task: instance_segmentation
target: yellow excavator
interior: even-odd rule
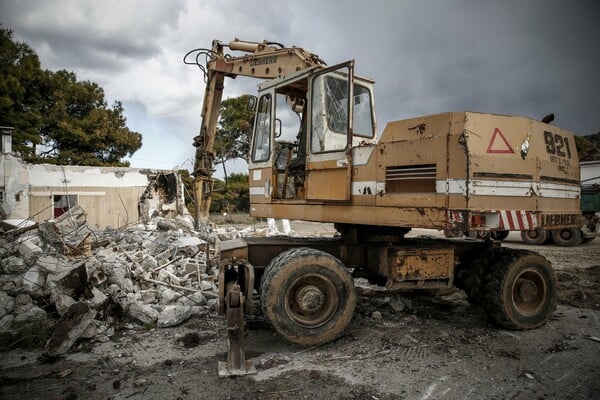
[[[194,140],[196,155],[194,170],[197,224],[208,216],[212,186],[213,148],[225,77],[245,76],[264,79],[251,105],[255,112],[253,133],[248,160],[251,215],[333,223],[339,234],[330,238],[247,238],[220,243],[219,311],[227,315],[229,359],[218,367],[220,376],[252,374],[253,364],[245,359],[243,337],[244,315],[259,306],[277,332],[291,342],[309,346],[327,342],[339,336],[351,321],[356,301],[353,277],[363,277],[390,290],[464,288],[470,302],[482,307],[497,324],[512,329],[533,329],[547,322],[555,309],[557,300],[555,274],[549,262],[536,252],[503,248],[489,233],[522,230],[568,229],[578,227],[582,220],[579,205],[579,166],[573,133],[531,118],[468,112],[451,112],[389,122],[378,138],[375,117],[373,80],[355,75],[353,60],[329,67],[318,56],[298,47],[288,47],[272,42],[250,42],[235,40],[227,44],[214,40],[211,49],[191,51],[185,61],[200,66],[206,77],[201,132]],[[414,237],[404,237],[413,227],[458,232],[479,232],[486,240]]]

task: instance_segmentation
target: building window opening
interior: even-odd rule
[[[54,195],[53,198],[54,205],[53,216],[55,218],[59,217],[71,208],[75,207],[77,204],[77,195]]]

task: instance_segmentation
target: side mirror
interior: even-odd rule
[[[253,111],[255,110],[257,102],[257,97],[252,95],[251,94],[248,98],[247,106],[248,110]]]

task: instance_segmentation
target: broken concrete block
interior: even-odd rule
[[[127,294],[116,284],[111,284],[106,290],[106,292],[110,297],[116,304],[120,305],[123,310],[127,310],[129,306],[129,302],[127,298]]]
[[[75,293],[80,295],[84,293],[88,282],[87,270],[84,264],[80,263],[79,265],[70,268],[59,273],[53,273],[48,275],[47,280],[56,284],[64,288],[73,290]]]
[[[107,280],[107,276],[106,275],[103,271],[98,269],[94,271],[94,272],[90,274],[88,269],[89,282],[94,286],[98,286],[105,282]]]
[[[140,262],[140,266],[145,270],[151,270],[156,268],[157,266],[158,268],[158,263],[156,259],[152,257],[146,257]]]
[[[6,275],[0,274],[0,288],[10,296],[15,296],[22,292],[25,289],[23,285],[23,275]]]
[[[133,292],[133,284],[131,280],[127,277],[128,275],[127,270],[123,264],[115,264],[110,271],[105,270],[108,276],[108,282],[112,284],[116,284],[120,287],[127,292]]]
[[[59,257],[51,255],[46,255],[38,258],[35,264],[47,272],[52,273],[60,273],[64,271],[72,268],[71,263],[64,257]]]
[[[218,298],[214,297],[216,298],[209,298],[207,301],[207,305],[210,310],[213,311],[217,310],[218,305],[219,301]]]
[[[186,296],[189,300],[193,301],[195,306],[203,306],[207,304],[207,302],[206,298],[203,293],[199,292],[195,292]]]
[[[180,305],[193,307],[206,306],[207,302],[206,298],[201,292],[192,293],[186,294],[181,297],[177,299],[176,304]]]
[[[18,294],[15,298],[15,306],[20,306],[32,304],[33,302],[32,297],[27,294],[21,293],[23,294]]]
[[[186,255],[189,257],[195,256],[204,246],[205,248],[205,242],[199,238],[194,236],[183,236],[174,241],[171,245],[175,246]]]
[[[158,229],[162,231],[175,231],[179,228],[177,224],[174,222],[169,220],[165,220],[161,219],[162,220],[158,220],[156,224],[157,228]]]
[[[22,242],[18,245],[18,250],[21,256],[27,265],[33,265],[37,259],[43,252],[42,248],[36,244],[37,240],[31,239],[26,241]]]
[[[97,308],[101,306],[108,300],[108,296],[107,296],[101,291],[97,288],[93,287],[91,291],[93,297],[92,298],[88,300],[88,302],[93,308]]]
[[[159,313],[155,310],[149,305],[137,303],[133,303],[128,306],[127,312],[130,316],[140,321],[145,324],[152,324],[156,322],[158,318]]]
[[[189,232],[193,232],[194,230],[194,219],[191,215],[187,214],[188,215],[177,215],[175,218],[176,223],[183,229],[188,231]],[[188,211],[186,210],[184,209],[184,211]]]
[[[175,285],[181,286],[181,282],[179,277],[177,277],[174,273],[169,271],[169,267],[159,271],[158,278],[158,280],[163,282],[168,283]]]
[[[194,314],[194,310],[192,307],[177,305],[168,305],[163,308],[163,310],[158,314],[157,327],[161,328],[170,327],[178,325],[182,323],[188,319]]]
[[[15,298],[12,297],[5,292],[4,291],[0,291],[0,318],[2,318],[12,312],[15,306]]]
[[[46,272],[42,270],[37,266],[32,266],[23,276],[23,285],[25,290],[29,293],[35,296],[42,296],[46,282]]]
[[[171,289],[165,287],[161,287],[159,290],[159,300],[160,304],[168,305],[173,303],[182,296],[182,294]]]
[[[16,256],[11,256],[6,259],[3,263],[4,267],[4,271],[8,274],[21,274],[28,270],[28,266],[24,259]]]
[[[144,303],[149,304],[154,303],[157,301],[158,297],[158,291],[155,289],[147,289],[145,290],[141,290],[142,300]]]
[[[4,317],[0,318],[0,333],[12,333],[13,331],[12,327],[15,319],[16,318],[12,315],[5,315]]]
[[[207,270],[207,266],[205,261],[201,261],[193,258],[188,258],[185,262],[184,268],[183,272],[187,274],[196,272],[199,270],[201,274],[205,274]]]
[[[211,291],[216,292],[217,290],[216,285],[211,281],[201,281],[199,286],[202,291]]]
[[[72,305],[60,319],[56,326],[53,334],[45,348],[45,353],[51,356],[58,356],[66,353],[81,336],[95,316],[97,312],[90,308],[86,303],[79,302]]]
[[[42,320],[45,320],[47,316],[45,311],[37,306],[31,305],[27,310],[17,315],[16,316],[14,321],[17,323],[31,323]]]
[[[81,334],[80,338],[89,339],[94,338],[98,333],[98,331],[97,326],[94,320],[92,320],[88,325],[88,326]]]
[[[76,301],[69,296],[61,292],[54,282],[49,282],[47,286],[50,293],[50,299],[54,304],[60,316],[64,315],[67,311]]]

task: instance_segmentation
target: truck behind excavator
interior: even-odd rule
[[[547,322],[555,309],[557,300],[555,273],[547,260],[535,252],[505,248],[491,240],[405,238],[411,227],[486,234],[495,231],[575,228],[582,222],[579,206],[579,166],[572,132],[529,118],[469,112],[450,112],[388,123],[378,138],[374,105],[374,81],[355,75],[353,60],[329,67],[319,57],[303,49],[269,42],[248,42],[235,40],[227,44],[214,40],[211,49],[196,50],[187,54],[186,62],[198,65],[204,71],[206,82],[200,134],[195,138],[196,158],[194,170],[197,225],[208,215],[212,185],[213,147],[225,77],[247,76],[263,79],[253,105],[256,111],[249,158],[249,187],[252,216],[283,218],[333,223],[339,234],[330,238],[246,238],[220,244],[219,310],[227,315],[229,352],[227,363],[220,365],[220,376],[247,374],[253,370],[243,351],[243,315],[259,307],[278,333],[293,343],[310,346],[330,341],[340,335],[351,321],[356,302],[353,277],[363,277],[390,290],[464,288],[470,302],[483,308],[498,325],[514,329],[533,329]],[[226,55],[227,48],[243,55]]]

